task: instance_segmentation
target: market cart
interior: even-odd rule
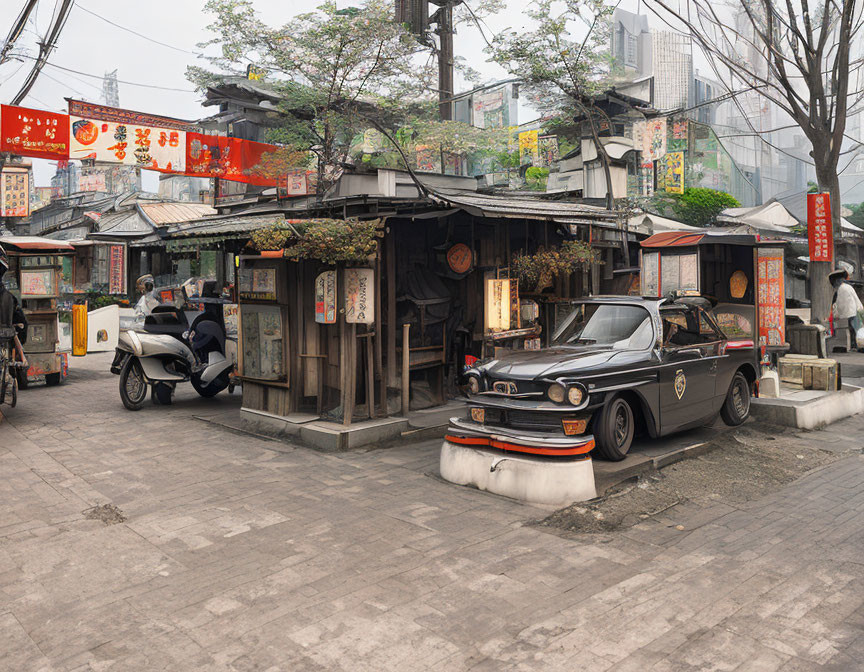
[[[44,376],[47,385],[57,385],[65,379],[68,368],[68,358],[69,350],[60,346],[60,327],[57,301],[60,294],[63,268],[63,258],[74,255],[74,248],[67,242],[38,237],[16,236],[0,236],[0,242],[9,257],[10,269],[3,279],[7,287],[20,301],[28,321],[27,338],[23,348],[30,369],[20,371],[18,381],[20,388],[26,387],[29,381],[38,376]]]
[[[728,348],[754,348],[754,355],[763,363],[788,349],[785,330],[784,241],[766,240],[757,235],[729,233],[721,231],[698,231],[694,232],[665,232],[654,235],[641,242],[641,295],[648,297],[664,297],[669,295],[706,297],[712,304],[710,311],[730,341]]]

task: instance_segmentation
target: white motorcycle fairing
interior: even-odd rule
[[[201,375],[200,378],[203,383],[208,384],[217,378],[220,374],[233,365],[232,362],[219,352],[213,351],[208,354],[208,362],[205,369]]]

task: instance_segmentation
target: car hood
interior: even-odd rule
[[[553,347],[538,351],[515,351],[508,353],[479,367],[485,373],[493,378],[532,379],[574,373],[598,367],[610,363],[617,357],[623,354],[623,351],[608,349],[560,347]]]

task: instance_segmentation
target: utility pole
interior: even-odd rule
[[[439,37],[439,52],[438,56],[439,66],[439,116],[441,121],[452,120],[452,101],[454,93],[454,43],[453,6],[461,4],[462,0],[443,0],[432,18],[433,22],[437,20],[437,33]]]

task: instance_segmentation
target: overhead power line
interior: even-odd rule
[[[188,93],[196,93],[195,89],[185,89],[149,84],[118,79],[118,83],[145,88],[170,91]],[[75,74],[100,80],[104,80],[104,75],[97,75],[61,66],[50,62],[45,62],[50,66],[66,72]],[[35,60],[32,56],[22,55],[19,57]]]
[[[154,39],[146,35],[112,21],[105,17],[97,13],[82,6],[80,3],[76,2],[75,6],[82,11],[95,17],[115,27],[137,36],[148,41],[176,51],[197,56],[202,56],[199,52],[192,51],[165,43]]]
[[[11,101],[13,105],[18,105],[24,100],[37,80],[38,76],[56,45],[75,0],[59,0],[51,25],[48,30],[43,41],[39,45],[39,57],[34,59],[35,62],[21,89]]]
[[[8,54],[24,30],[32,12],[38,3],[38,0],[28,0],[16,20],[9,32],[4,43],[0,49],[0,63],[7,61]]]

